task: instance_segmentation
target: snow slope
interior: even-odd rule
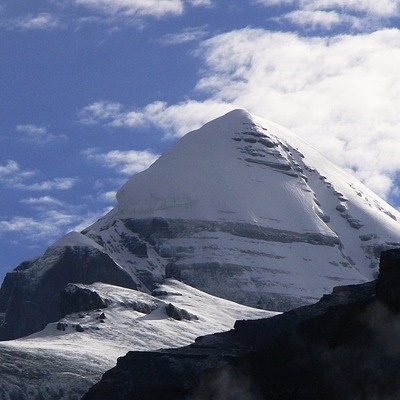
[[[115,365],[117,358],[132,350],[144,351],[183,346],[192,343],[198,336],[231,329],[237,319],[249,319],[267,317],[276,314],[267,311],[253,309],[208,295],[177,281],[169,280],[159,288],[160,297],[154,297],[137,291],[100,283],[79,286],[95,291],[110,302],[108,308],[68,315],[60,321],[48,324],[44,330],[25,338],[0,343],[0,400],[37,398],[65,400],[78,399],[95,383],[99,380],[104,372]],[[170,303],[195,315],[199,319],[189,320],[176,320],[166,315],[166,307]],[[147,314],[135,310],[138,302],[145,311],[154,310]],[[76,326],[81,326],[82,333],[77,331]],[[98,318],[104,312],[104,319]]]

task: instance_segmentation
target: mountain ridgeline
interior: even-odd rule
[[[43,329],[47,323],[58,320],[66,314],[60,306],[60,294],[69,283],[90,284],[100,282],[132,289],[150,294],[167,279],[173,278],[207,293],[245,305],[269,310],[284,311],[315,302],[335,286],[361,283],[376,279],[380,252],[400,245],[400,214],[356,179],[327,160],[294,134],[275,124],[251,115],[242,110],[235,110],[190,132],[146,170],[132,177],[117,193],[118,204],[113,210],[82,232],[72,232],[49,247],[41,257],[24,262],[6,276],[0,291],[0,340],[15,339]]]

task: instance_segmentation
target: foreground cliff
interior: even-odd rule
[[[326,296],[317,304],[300,308],[272,318],[252,321],[238,321],[234,329],[229,332],[203,337],[190,346],[178,349],[153,352],[131,352],[119,359],[116,367],[105,374],[100,382],[85,395],[84,399],[154,400],[205,399],[226,399],[230,398],[255,400],[324,399],[396,399],[400,397],[400,348],[399,343],[400,311],[400,250],[392,250],[382,253],[378,281],[360,285],[336,288],[332,295]]]

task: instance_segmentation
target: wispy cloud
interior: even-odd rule
[[[44,220],[43,218],[37,219],[30,217],[15,216],[9,220],[0,220],[0,235],[6,233],[22,233],[25,237],[37,240],[40,240],[49,237],[54,237],[60,233],[60,220],[58,219],[51,218],[51,220]]]
[[[182,136],[191,130],[198,128],[210,119],[230,110],[232,108],[224,102],[209,101],[199,102],[190,100],[176,105],[168,105],[166,102],[158,101],[153,102],[142,108],[129,109],[120,103],[110,102],[104,101],[96,102],[85,107],[79,112],[78,119],[80,123],[91,125],[100,125],[117,128],[122,127],[138,128],[143,127],[155,126],[162,129],[166,132],[166,137],[177,137]]]
[[[28,240],[33,243],[45,243],[49,244],[61,236],[72,230],[80,230],[92,223],[102,215],[104,214],[104,209],[100,210],[96,213],[85,214],[85,218],[76,213],[72,213],[67,210],[56,210],[52,209],[41,212],[34,216],[24,217],[26,216],[16,216],[9,219],[0,219],[0,237],[4,235],[16,234],[18,239]]]
[[[19,182],[32,177],[35,175],[35,171],[25,170],[21,169],[18,163],[14,160],[7,160],[2,166],[0,163],[0,182]]]
[[[213,6],[213,0],[63,0],[58,2],[50,1],[48,6],[51,11],[31,13],[14,17],[7,16],[6,6],[0,20],[0,27],[11,30],[18,30],[22,31],[35,30],[51,30],[69,27],[79,28],[89,24],[101,24],[112,25],[113,29],[119,30],[120,24],[142,28],[146,25],[146,21],[150,19],[164,19],[170,17],[177,17],[181,16],[190,8],[199,8],[197,7],[209,8]],[[51,4],[58,7],[50,9]],[[0,4],[0,12],[3,8]]]
[[[395,16],[399,11],[399,4],[397,0],[383,0],[379,1],[363,0],[345,0],[347,1],[339,0],[253,0],[253,3],[269,7],[271,6],[284,5],[288,6],[289,5],[299,9],[312,10],[334,10],[332,9],[347,10],[353,12],[362,12],[375,15],[386,16]]]
[[[150,16],[159,18],[169,14],[176,15],[182,15],[184,8],[184,2],[180,0],[72,0],[77,5],[82,6],[111,15],[116,15],[118,14],[126,16]]]
[[[20,200],[20,204],[21,203],[33,206],[62,206],[63,202],[51,196],[43,196],[39,197],[33,197],[27,198]]]
[[[191,7],[209,7],[213,4],[212,0],[69,0],[74,4],[90,10],[95,13],[100,13],[114,21],[117,19],[127,22],[136,22],[146,18],[154,18],[158,19],[165,18],[169,16],[180,16],[184,13],[186,8]]]
[[[211,7],[214,5],[214,1],[212,0],[189,0],[186,2],[192,6],[197,7],[201,6],[210,7]]]
[[[111,209],[111,206],[98,208],[99,205],[94,206],[87,203],[79,206],[66,203],[52,196],[30,197],[20,201],[30,207],[29,216],[23,215],[19,215],[8,218],[0,215],[0,237],[12,243],[21,245],[22,241],[26,245],[33,246],[37,245],[41,247],[49,245],[71,230],[80,231],[93,223]],[[110,203],[110,200],[103,199],[103,203]]]
[[[130,176],[147,168],[160,156],[147,150],[141,151],[132,150],[126,151],[115,150],[104,153],[99,153],[97,149],[86,149],[82,154],[90,161],[103,165],[104,167],[112,169],[119,173]]]
[[[54,134],[48,131],[46,127],[29,124],[24,125],[20,125],[16,126],[16,131],[24,135],[21,138],[22,141],[39,145],[43,145],[51,142],[58,141],[65,141],[68,139],[66,135],[60,134]]]
[[[38,14],[29,14],[22,16],[14,18],[5,19],[0,23],[8,29],[23,30],[52,30],[58,28],[62,26],[60,19],[57,15],[47,12],[43,12]]]
[[[131,110],[119,103],[98,102],[87,106],[79,113],[81,123],[93,125],[100,125],[117,128],[123,127],[138,128],[148,126],[156,126],[164,130],[166,138],[179,137],[194,129],[198,128],[212,118],[215,118],[224,113],[232,109],[232,105],[222,101],[211,100],[202,102],[194,100],[189,100],[178,104],[168,105],[168,103],[161,101],[157,101],[149,104],[145,107]]]
[[[167,45],[175,45],[197,41],[204,39],[208,34],[207,27],[190,27],[185,29],[181,32],[168,34],[163,36],[160,40],[160,43]]]
[[[98,101],[89,105],[85,107],[79,112],[78,117],[79,122],[84,124],[91,125],[95,125],[101,123],[109,123],[118,119],[124,112],[124,108],[122,104],[115,102],[102,101]]]
[[[69,190],[78,182],[78,178],[66,177],[60,177],[49,180],[30,183],[29,181],[37,175],[37,171],[26,170],[22,169],[18,163],[14,160],[8,160],[2,166],[0,163],[0,185],[7,187],[5,188],[35,191]]]
[[[49,180],[38,182],[33,183],[17,182],[13,185],[14,188],[19,189],[34,191],[43,191],[64,190],[68,190],[75,186],[78,181],[78,178],[72,178],[68,177],[66,178],[56,178]]]
[[[328,30],[340,25],[346,25],[351,27],[352,29],[359,30],[361,27],[359,18],[349,15],[343,15],[335,11],[325,11],[317,10],[313,11],[309,10],[297,10],[286,14],[283,18],[295,24],[299,25],[303,27],[308,27],[313,30],[322,28]]]
[[[116,191],[109,191],[101,194],[101,197],[104,201],[111,202],[115,203],[116,199]]]
[[[87,106],[79,113],[80,122],[92,125],[97,124],[115,128],[122,127],[128,127],[133,128],[149,126],[155,126],[164,130],[167,138],[184,136],[187,132],[198,128],[212,118],[220,115],[232,109],[232,105],[225,102],[211,100],[202,102],[189,100],[185,102],[174,105],[169,105],[165,102],[157,101],[149,104],[145,107],[131,110],[121,104],[117,103],[97,102]]]
[[[298,2],[302,8],[313,10],[323,10],[336,9],[347,10],[351,12],[363,12],[372,15],[389,17],[397,15],[399,11],[399,4],[397,0],[382,0],[378,2],[369,0],[345,0],[347,1],[339,0],[302,0]]]
[[[20,170],[19,166],[17,162],[13,160],[8,160],[4,165],[0,165],[0,178],[4,178],[13,174],[20,171]]]
[[[273,19],[280,21],[289,21],[301,27],[305,27],[311,29],[324,29],[328,31],[338,26],[342,28],[346,27],[351,30],[356,31],[371,31],[379,26],[383,26],[384,21],[388,18],[400,16],[400,8],[398,0],[383,0],[378,2],[374,2],[369,0],[350,0],[346,1],[340,0],[253,0],[253,3],[266,7],[279,6],[284,5],[281,15]]]

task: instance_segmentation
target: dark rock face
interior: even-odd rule
[[[82,311],[88,311],[92,310],[105,308],[111,303],[108,299],[104,299],[96,292],[92,290],[85,288],[79,287],[78,285],[69,283],[66,287],[60,294],[60,304],[62,317],[68,314],[75,313]]]
[[[198,320],[198,317],[184,309],[177,307],[171,303],[169,303],[166,307],[166,312],[168,316],[176,320]]]
[[[128,274],[117,265],[108,255],[94,248],[78,247],[62,247],[48,250],[43,256],[30,262],[23,263],[13,271],[7,274],[0,290],[0,312],[6,314],[0,329],[0,340],[7,340],[22,337],[43,329],[48,322],[55,321],[61,318],[63,314],[60,307],[61,293],[68,283],[75,282],[86,284],[97,282],[103,282],[129,288],[136,289],[136,284]]]
[[[400,310],[400,248],[381,252],[379,271],[380,269],[377,285],[376,294],[378,298],[395,312],[399,312]]]
[[[116,367],[105,373],[101,381],[85,395],[83,399],[108,399],[112,393],[112,399],[151,400],[190,400],[220,399],[277,400],[342,399],[346,400],[363,399],[367,400],[400,398],[400,348],[398,334],[400,327],[400,316],[397,311],[400,288],[397,279],[400,268],[400,250],[390,250],[381,255],[381,275],[375,297],[376,282],[336,288],[332,294],[324,297],[314,305],[302,307],[272,318],[250,321],[238,321],[233,331],[202,337],[193,344],[184,348],[145,353],[131,352],[119,359]]]

